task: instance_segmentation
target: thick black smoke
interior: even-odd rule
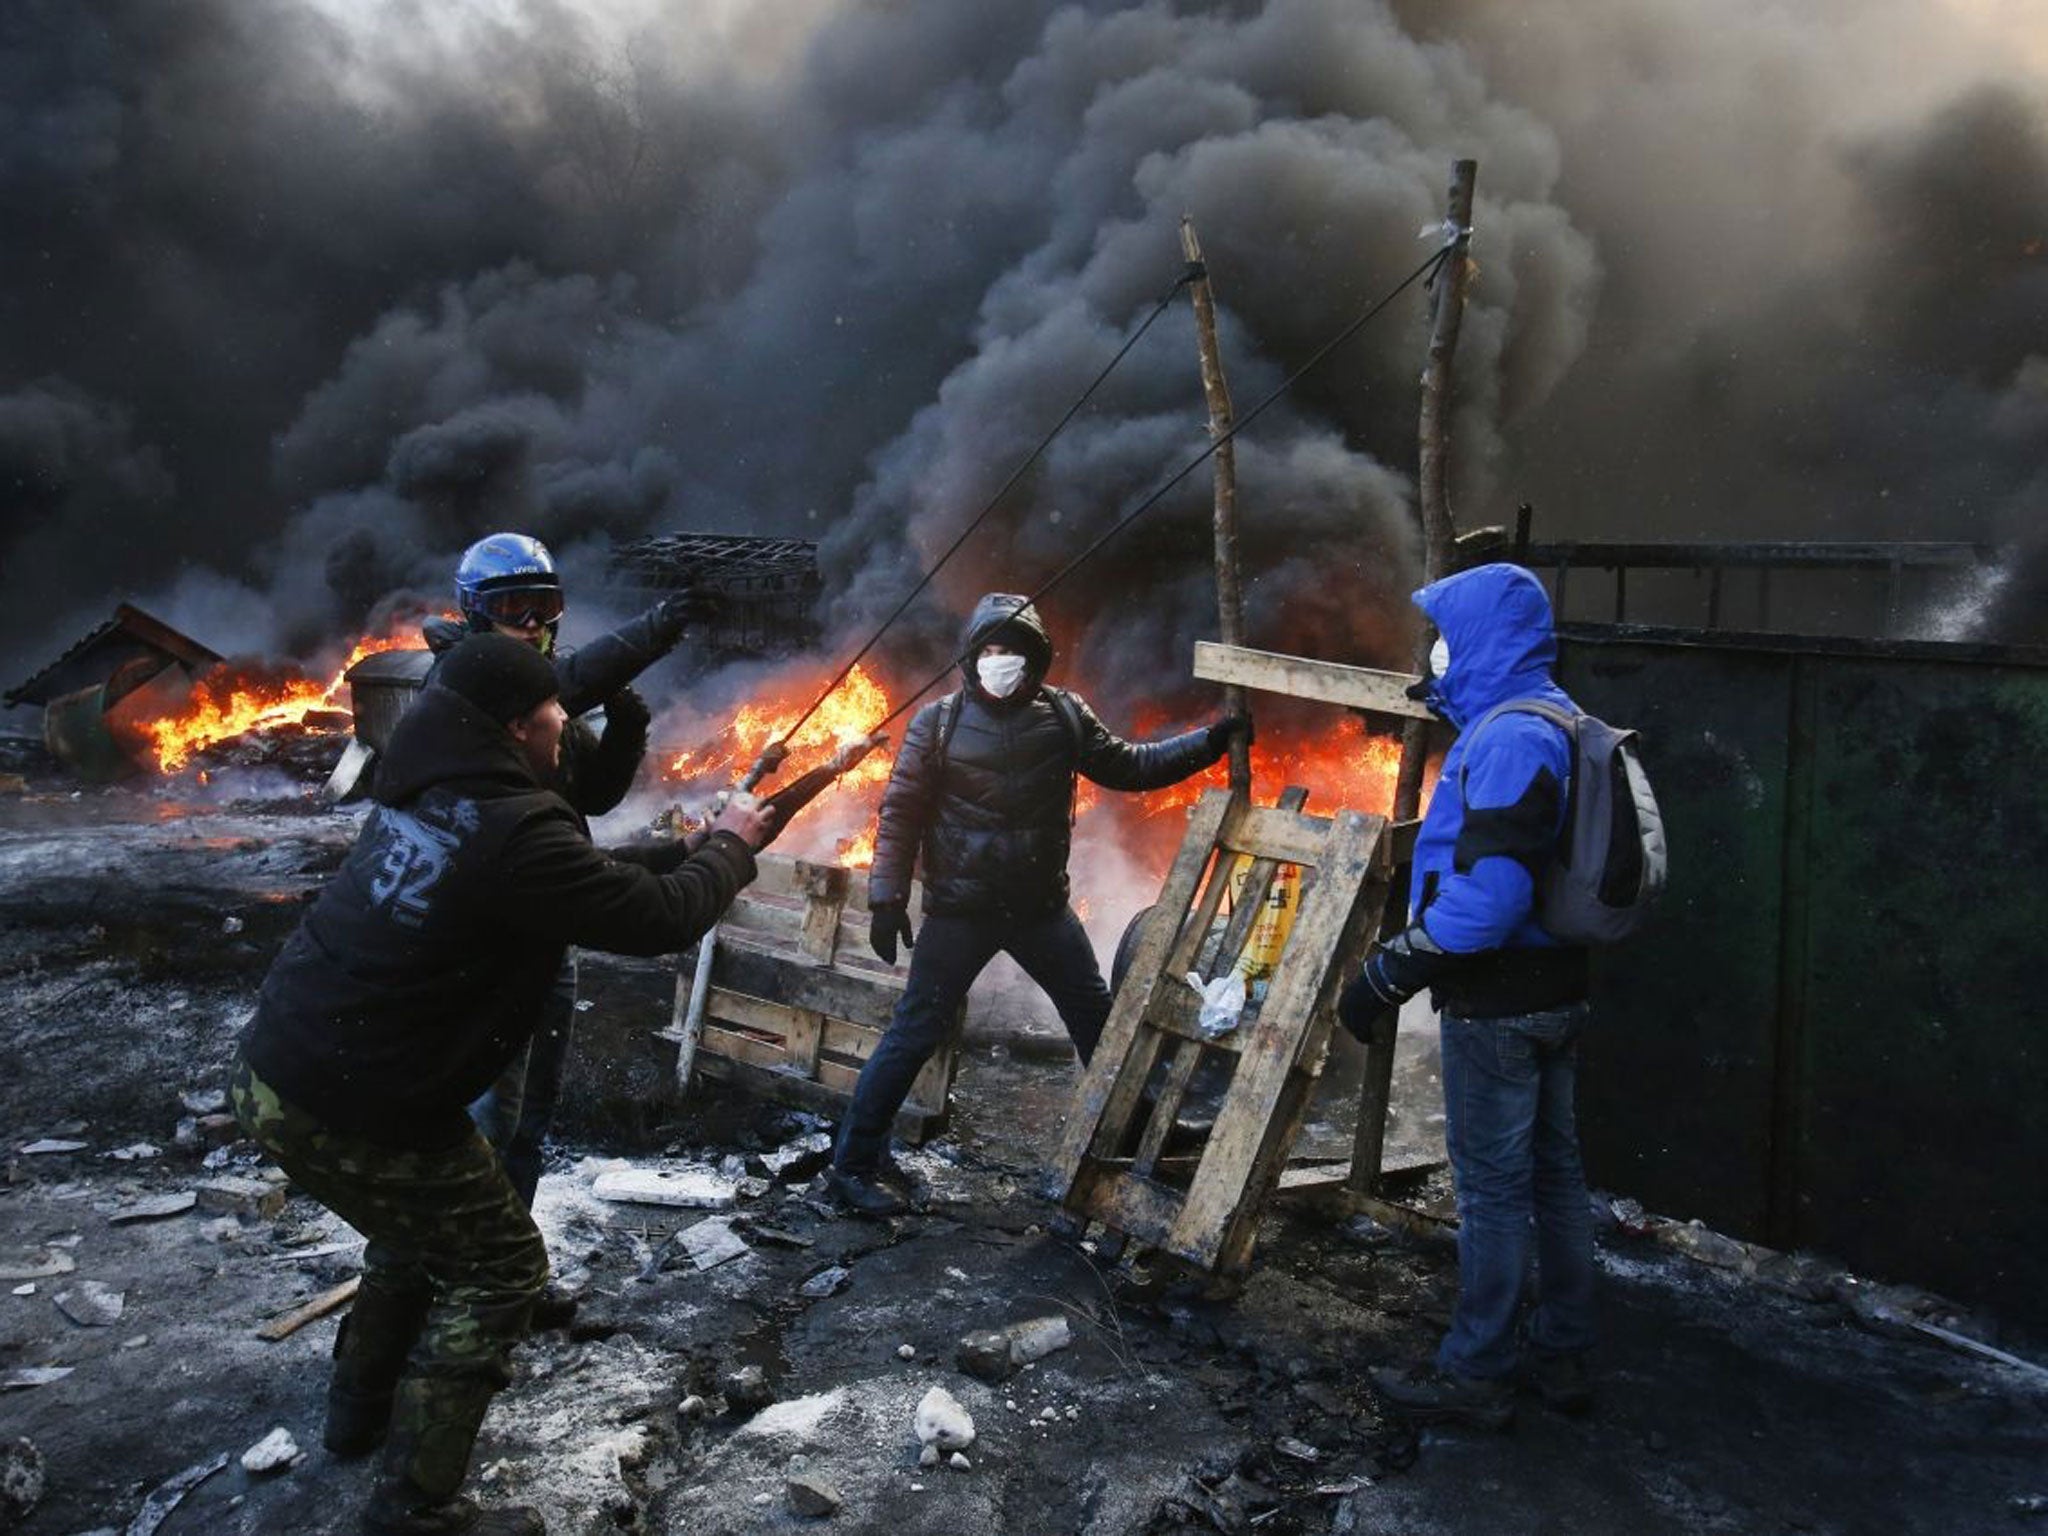
[[[2040,519],[2048,219],[2041,61],[1989,28],[1997,10],[1926,3],[1696,6],[1555,0],[1453,9],[1329,0],[1253,0],[1234,6],[888,3],[668,8],[505,0],[461,6],[21,1],[0,24],[0,551],[15,591],[0,623],[0,662],[13,678],[118,596],[135,595],[222,649],[307,649],[349,631],[398,590],[441,590],[456,551],[493,527],[529,528],[593,571],[607,542],[661,528],[802,534],[822,540],[835,620],[851,636],[895,602],[1174,279],[1179,216],[1193,215],[1218,285],[1234,394],[1247,407],[1427,252],[1453,157],[1480,160],[1476,281],[1460,353],[1454,491],[1467,527],[1534,499],[1547,534],[2012,538]],[[1396,657],[1414,559],[1411,462],[1425,300],[1413,295],[1336,354],[1239,446],[1253,641],[1369,660]],[[1202,444],[1202,410],[1185,301],[1168,314],[947,575],[907,636],[928,662],[976,589],[1035,586]],[[1125,702],[1174,689],[1190,638],[1211,631],[1205,470],[1046,603],[1074,664]],[[1888,50],[1913,57],[1910,93],[1873,89]]]

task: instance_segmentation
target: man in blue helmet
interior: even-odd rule
[[[1458,1200],[1460,1293],[1450,1329],[1430,1365],[1373,1373],[1381,1393],[1408,1418],[1504,1428],[1511,1424],[1517,1372],[1553,1406],[1574,1413],[1591,1405],[1584,1358],[1594,1341],[1592,1226],[1575,1125],[1576,1048],[1587,1017],[1588,962],[1585,948],[1561,944],[1541,927],[1534,906],[1537,876],[1556,854],[1570,790],[1572,747],[1563,728],[1534,713],[1509,711],[1474,728],[1496,705],[1532,699],[1577,712],[1551,675],[1556,653],[1550,605],[1540,582],[1519,566],[1492,563],[1431,583],[1414,598],[1440,632],[1421,691],[1424,702],[1461,732],[1448,753],[1413,853],[1410,926],[1378,947],[1339,998],[1339,1019],[1361,1041],[1391,1026],[1399,1006],[1427,986],[1439,1011],[1447,1144]],[[1536,1264],[1535,1304],[1524,1322],[1519,1317],[1533,1226]]]
[[[711,617],[711,600],[699,593],[675,594],[609,633],[572,650],[555,644],[566,601],[555,562],[543,544],[529,536],[501,531],[472,544],[460,558],[455,584],[461,620],[431,619],[423,628],[428,647],[441,656],[469,633],[496,633],[524,641],[551,661],[568,721],[550,787],[584,817],[602,815],[623,801],[644,758],[650,714],[631,684],[646,668],[675,648],[689,625]],[[530,1045],[513,1058],[472,1109],[473,1118],[503,1158],[513,1187],[530,1207],[537,1188],[545,1142],[555,1109],[575,1024],[576,976],[573,953],[566,958]],[[562,1326],[573,1316],[574,1300],[552,1282],[535,1311],[535,1327]],[[602,711],[601,735],[586,716]]]

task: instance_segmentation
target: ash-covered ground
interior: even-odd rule
[[[1162,1536],[1166,1533],[1952,1533],[2026,1529],[2048,1510],[2048,1380],[1911,1334],[1912,1306],[1849,1286],[1819,1263],[1763,1258],[1706,1233],[1631,1219],[1602,1233],[1607,1337],[1595,1414],[1568,1420],[1525,1398],[1514,1433],[1406,1432],[1374,1403],[1365,1370],[1427,1349],[1445,1322],[1456,1279],[1450,1242],[1282,1205],[1268,1217],[1251,1281],[1233,1301],[1206,1299],[1162,1267],[1059,1240],[1040,1173],[1074,1079],[1021,992],[979,998],[950,1128],[907,1160],[929,1195],[922,1212],[886,1227],[844,1219],[820,1199],[806,1143],[825,1123],[724,1089],[621,1105],[656,1067],[648,992],[589,965],[572,1097],[537,1211],[561,1274],[584,1294],[576,1325],[530,1340],[478,1448],[478,1492],[540,1505],[555,1533],[928,1532]],[[360,1240],[267,1171],[215,1113],[224,1066],[269,956],[354,833],[354,814],[324,811],[282,785],[269,801],[71,789],[35,777],[0,800],[0,1303],[0,1529],[38,1536],[135,1530],[275,1536],[351,1531],[371,1473],[317,1448],[333,1315],[266,1343],[257,1327],[354,1274]],[[728,1211],[681,1210],[600,1200],[597,1179],[619,1169],[692,1168],[732,1184]],[[962,1336],[1035,1318],[1064,1318],[1072,1342],[996,1382],[960,1369]],[[1394,1160],[1428,1156],[1438,1112],[1426,1033],[1416,1032],[1400,1077]],[[954,1394],[976,1426],[962,1466],[922,1466],[912,1416],[933,1385]],[[303,1453],[281,1471],[245,1472],[241,1453],[281,1426]],[[793,1475],[836,1490],[837,1514],[806,1518],[790,1502]],[[167,1479],[226,1458],[152,1526]],[[1344,1126],[1319,1113],[1310,1140],[1342,1146]],[[1444,1215],[1440,1177],[1412,1198]],[[734,1256],[699,1269],[715,1235]],[[1994,1320],[1948,1318],[1981,1335]]]

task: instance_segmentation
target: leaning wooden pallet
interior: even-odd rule
[[[830,1113],[843,1112],[861,1069],[889,1023],[908,974],[907,964],[886,965],[868,951],[866,897],[847,868],[768,854],[758,860],[758,876],[721,919],[713,945],[679,955],[672,1026],[662,1035],[679,1042],[679,1088],[693,1073],[718,1078],[773,1098]],[[911,1141],[922,1141],[944,1125],[965,1005],[950,1041],[915,1079],[895,1129]],[[700,961],[708,951],[711,962],[700,985]]]
[[[1059,1197],[1069,1210],[1199,1267],[1229,1276],[1247,1268],[1260,1211],[1271,1196],[1298,1131],[1327,1046],[1335,979],[1376,932],[1386,892],[1385,819],[1344,810],[1327,819],[1211,790],[1200,801],[1117,996],[1100,1046],[1078,1091],[1054,1165]],[[1184,978],[1204,954],[1239,855],[1255,860],[1251,878],[1269,881],[1278,863],[1298,864],[1315,872],[1257,1013],[1235,1031],[1210,1039],[1199,1028],[1200,997]],[[1205,1146],[1182,1188],[1160,1158],[1180,1102],[1199,1060],[1210,1051],[1231,1059],[1230,1082]],[[1202,972],[1207,980],[1235,967],[1250,931],[1250,921],[1233,921]],[[1165,1085],[1147,1092],[1163,1060]]]
[[[1260,1212],[1284,1183],[1306,1189],[1338,1188],[1369,1199],[1379,1183],[1394,1047],[1392,1028],[1368,1044],[1353,1157],[1347,1164],[1289,1171],[1286,1165],[1329,1048],[1335,994],[1381,926],[1391,880],[1412,849],[1414,826],[1343,808],[1323,817],[1305,812],[1305,792],[1290,787],[1271,808],[1216,789],[1203,797],[1143,930],[1096,1055],[1075,1096],[1053,1171],[1054,1196],[1072,1213],[1227,1279],[1247,1270]],[[1397,717],[1425,713],[1403,691],[1412,677],[1206,643],[1197,646],[1196,676]],[[1199,1028],[1200,998],[1185,976],[1213,980],[1239,967],[1260,905],[1282,865],[1296,865],[1313,876],[1257,1012],[1235,1031],[1210,1039]],[[1164,1156],[1179,1108],[1199,1069],[1220,1057],[1231,1067],[1229,1084],[1204,1148],[1193,1161]],[[1237,862],[1251,858],[1219,939],[1216,931]]]

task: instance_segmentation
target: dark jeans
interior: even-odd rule
[[[549,1274],[543,1238],[507,1180],[500,1160],[474,1131],[450,1147],[427,1151],[391,1148],[331,1129],[279,1095],[238,1060],[230,1083],[234,1110],[243,1129],[269,1153],[297,1185],[368,1238],[357,1311],[380,1318],[425,1317],[397,1381],[380,1498],[427,1504],[452,1497],[463,1481],[475,1436],[491,1397],[509,1381],[509,1352],[525,1331],[530,1311]],[[407,1342],[355,1340],[357,1347],[384,1347],[395,1361]]]
[[[1530,1347],[1543,1354],[1583,1353],[1594,1343],[1592,1221],[1574,1121],[1577,1042],[1590,1010],[1583,1004],[1506,1018],[1467,1019],[1445,1013],[1440,1024],[1447,1143],[1457,1194],[1460,1292],[1451,1327],[1437,1354],[1440,1368],[1466,1377],[1497,1378],[1510,1374],[1517,1362],[1516,1328],[1534,1231],[1535,1303],[1526,1334]]]
[[[468,1107],[471,1118],[503,1159],[506,1172],[523,1203],[530,1209],[541,1173],[544,1146],[556,1109],[574,1031],[577,975],[574,953],[567,956],[543,1007],[542,1017],[530,1042],[513,1058],[490,1088]]]
[[[1090,940],[1070,906],[1026,918],[997,914],[927,916],[913,946],[906,989],[880,1042],[863,1067],[837,1144],[835,1166],[859,1174],[871,1174],[878,1166],[892,1123],[916,1076],[945,1041],[972,984],[996,953],[1005,951],[1049,995],[1084,1065],[1091,1057],[1112,1003]]]

